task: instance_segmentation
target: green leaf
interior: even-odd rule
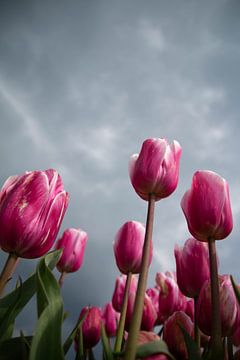
[[[188,359],[191,360],[201,360],[200,351],[196,343],[192,338],[181,324],[178,324],[178,325],[180,328],[184,337],[186,348],[187,346],[188,355]]]
[[[112,350],[110,346],[110,344],[107,336],[106,333],[104,324],[102,322],[101,327],[101,337],[104,353],[105,359],[108,360],[113,360],[114,358]]]
[[[58,284],[48,265],[53,267],[56,263],[61,254],[61,251],[56,251],[39,260],[36,273],[37,297],[37,305],[39,317],[36,330],[33,338],[29,360],[36,360],[48,359],[55,360],[63,360],[64,358],[63,350],[61,344],[61,330],[63,318],[63,302]]]
[[[169,358],[174,360],[174,358],[170,353],[168,349],[167,344],[162,340],[154,340],[154,341],[146,343],[147,344],[140,345],[137,347],[136,358],[142,358],[146,357],[150,355],[159,354],[163,354],[168,355]]]
[[[80,332],[80,328],[87,315],[88,311],[87,311],[81,319],[79,319],[74,328],[66,340],[63,347],[64,353],[65,354],[66,354],[71,346],[78,331],[79,330]]]
[[[78,347],[75,360],[85,360],[84,352],[83,341],[82,324],[81,322],[79,329],[78,343]]]
[[[27,337],[19,336],[21,337],[17,337],[6,340],[2,342],[0,342],[0,359],[3,360],[27,360],[28,358],[29,348],[27,344],[31,343],[32,337]]]

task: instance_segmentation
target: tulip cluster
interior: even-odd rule
[[[84,306],[81,311],[76,326],[63,344],[61,344],[61,328],[64,317],[61,289],[65,275],[77,271],[82,267],[88,234],[79,228],[67,228],[55,243],[69,200],[69,195],[64,189],[61,178],[56,170],[34,171],[7,179],[0,192],[0,248],[9,254],[5,265],[0,276],[0,296],[4,293],[5,287],[10,280],[20,258],[30,259],[44,256],[40,261],[34,274],[10,294],[0,299],[0,317],[1,329],[5,329],[0,336],[0,358],[6,358],[6,348],[10,351],[13,344],[24,350],[24,357],[33,360],[45,357],[62,360],[74,341],[77,359],[94,359],[93,348],[102,340],[104,360],[118,359],[131,360],[143,358],[150,360],[166,360],[170,359],[189,360],[197,359],[218,360],[240,359],[240,287],[227,275],[219,274],[219,260],[217,256],[216,241],[224,239],[232,232],[233,222],[228,184],[221,176],[211,171],[197,171],[193,176],[191,187],[182,197],[181,205],[191,237],[186,240],[183,246],[176,245],[174,251],[176,266],[175,271],[156,272],[155,284],[148,288],[148,272],[153,260],[154,247],[153,236],[154,213],[156,202],[166,198],[172,194],[178,185],[180,160],[182,149],[176,140],[170,145],[166,139],[154,138],[145,140],[139,154],[132,155],[129,164],[129,174],[132,185],[138,196],[148,203],[146,224],[135,220],[126,221],[116,232],[113,248],[117,268],[120,273],[116,280],[112,296],[102,307],[92,305]],[[20,338],[10,339],[15,318],[23,307],[36,292],[37,296],[38,324],[33,337],[29,339],[22,334]],[[61,274],[57,282],[52,271],[54,265]],[[55,251],[48,253],[54,244]]]

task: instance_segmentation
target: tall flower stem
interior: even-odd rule
[[[144,304],[144,299],[147,283],[148,272],[150,251],[151,247],[151,243],[153,227],[154,215],[155,202],[155,198],[154,194],[149,194],[148,206],[148,210],[146,224],[146,230],[143,249],[143,254],[142,258],[141,271],[139,277],[138,286],[135,301],[132,319],[128,337],[124,359],[127,360],[134,360],[135,358],[137,343],[138,334],[140,329],[141,323]]]
[[[221,328],[220,309],[219,286],[218,274],[217,261],[216,246],[214,238],[209,238],[208,241],[209,254],[210,264],[210,269],[211,291],[211,311],[212,315],[211,324],[211,352],[213,356],[213,359],[222,359],[223,355],[223,351],[221,337]]]
[[[20,259],[15,254],[9,253],[9,255],[4,267],[0,276],[0,298],[3,294],[4,290],[7,283],[11,278],[13,274]]]
[[[132,273],[130,271],[127,276],[126,285],[125,285],[123,301],[120,318],[117,331],[115,344],[114,349],[115,352],[120,352],[121,350],[122,342],[123,338],[125,321],[126,317],[127,308],[129,292],[132,277]]]
[[[198,325],[197,314],[197,305],[198,297],[196,297],[198,296],[194,297],[194,335],[195,341],[199,349],[200,349],[200,334]]]
[[[65,272],[62,272],[59,278],[58,283],[60,287],[62,287],[66,274]]]

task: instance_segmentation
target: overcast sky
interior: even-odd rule
[[[112,243],[119,227],[128,220],[145,221],[147,204],[136,195],[130,183],[128,173],[128,162],[130,155],[139,151],[142,143],[147,137],[162,137],[178,140],[183,150],[181,162],[179,186],[172,196],[157,203],[154,230],[154,256],[150,271],[149,286],[154,284],[155,272],[173,270],[175,266],[173,251],[175,242],[182,245],[189,235],[179,203],[184,193],[190,185],[193,173],[199,169],[209,169],[217,172],[228,180],[234,217],[234,230],[228,239],[217,243],[220,259],[220,269],[222,273],[233,273],[239,281],[240,200],[239,129],[240,95],[240,2],[228,0],[122,1],[117,0],[39,1],[22,1],[0,0],[0,153],[1,165],[0,180],[2,184],[8,176],[22,173],[28,170],[54,168],[61,174],[66,189],[70,194],[70,203],[59,236],[68,227],[81,227],[89,236],[83,268],[77,273],[66,278],[63,289],[65,309],[71,313],[65,327],[71,329],[82,307],[89,304],[102,306],[110,299],[118,273],[113,256]],[[23,260],[17,271],[25,276],[34,268],[36,262]],[[32,324],[24,322],[24,315],[19,320],[19,327],[31,331]],[[1,265],[6,258],[4,253],[1,257]]]

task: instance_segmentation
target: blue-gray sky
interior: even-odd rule
[[[174,243],[183,244],[189,235],[180,205],[181,197],[190,185],[193,173],[199,169],[209,169],[217,172],[229,181],[234,219],[234,230],[228,239],[218,243],[221,272],[233,273],[239,280],[240,188],[239,147],[240,79],[239,69],[240,59],[240,1],[218,0],[119,1],[115,0],[41,1],[22,1],[0,0],[0,133],[1,185],[8,176],[35,169],[55,168],[60,172],[71,199],[60,233],[67,227],[79,227],[88,232],[89,236],[83,267],[79,272],[66,278],[63,290],[66,310],[71,311],[66,326],[70,328],[84,305],[89,304],[101,306],[110,299],[118,271],[115,265],[112,244],[116,232],[125,221],[134,220],[145,222],[146,203],[137,196],[131,186],[128,175],[128,161],[131,154],[139,151],[143,140],[149,137],[162,137],[179,140],[183,150],[179,186],[173,195],[157,204],[154,231],[154,258],[150,271],[149,286],[153,284],[156,271],[164,271],[175,267],[173,252]],[[34,262],[24,260],[16,272],[27,274],[36,266]],[[32,325],[23,321],[19,319],[19,326],[29,331]],[[1,263],[7,258],[5,254],[1,256]]]

